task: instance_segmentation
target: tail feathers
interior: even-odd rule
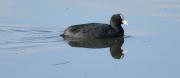
[[[65,35],[63,34],[59,35],[62,37],[65,37]]]

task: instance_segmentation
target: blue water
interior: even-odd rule
[[[38,0],[40,1],[34,0],[25,1],[21,0],[1,0],[0,3],[0,72],[0,78],[116,78],[120,77],[127,78],[179,78],[180,76],[179,71],[180,73],[180,59],[179,55],[180,42],[179,43],[180,37],[179,35],[180,31],[180,1],[176,0],[154,0],[148,1],[136,0],[132,1],[128,0],[124,1],[120,1],[112,0],[113,1],[103,0],[99,1],[95,0],[79,0],[75,1],[71,0]],[[66,41],[58,35],[62,33],[64,29],[71,25],[86,23],[96,22],[105,23],[109,23],[110,16],[116,13],[122,13],[125,17],[129,24],[128,26],[123,26],[126,36],[122,45],[121,48],[125,53],[121,59],[117,59],[112,56],[109,47],[99,48],[91,48],[73,47]]]

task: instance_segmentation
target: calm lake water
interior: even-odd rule
[[[128,0],[124,1],[111,0],[113,1],[105,0],[97,1],[99,0],[76,0],[78,1],[70,0],[31,0],[27,1],[19,0],[1,0],[0,3],[0,51],[0,78],[121,78],[119,77],[126,78],[180,78],[180,56],[180,35],[180,1],[176,0],[153,0],[149,1],[137,0],[132,1]],[[129,24],[128,26],[123,26],[126,36],[120,39],[110,39],[82,41],[71,41],[65,40],[58,35],[64,32],[62,31],[70,25],[95,22],[108,23],[111,15],[116,13],[123,13]]]

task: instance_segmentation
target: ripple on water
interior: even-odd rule
[[[0,35],[3,36],[0,40],[0,49],[5,49],[16,48],[20,48],[31,47],[39,45],[48,43],[59,42],[60,40],[59,35],[58,37],[59,32],[55,30],[52,30],[44,28],[29,27],[25,27],[9,26],[0,26]]]

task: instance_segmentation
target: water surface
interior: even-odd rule
[[[179,78],[180,76],[179,71],[180,73],[180,59],[179,55],[180,37],[179,35],[180,31],[180,1],[176,0],[156,0],[146,1],[138,0],[132,1],[128,0],[124,1],[111,1],[105,0],[101,1],[93,0],[89,0],[85,1],[81,0],[77,0],[77,2],[70,0],[48,0],[40,1],[33,0],[29,1],[17,0],[12,1],[10,0],[2,0],[0,3],[0,37],[0,78],[118,78],[120,77],[127,78]],[[110,41],[104,40],[106,41],[100,40],[92,41],[92,43],[84,44],[84,42],[73,42],[69,44],[70,42],[58,36],[63,32],[63,30],[70,25],[94,22],[109,23],[110,16],[115,13],[123,13],[129,24],[128,26],[122,26],[125,30],[126,37],[116,42]],[[115,45],[116,43],[120,48],[110,49],[110,46]],[[117,56],[113,56],[113,51],[114,51]],[[125,51],[122,56],[122,51]]]

